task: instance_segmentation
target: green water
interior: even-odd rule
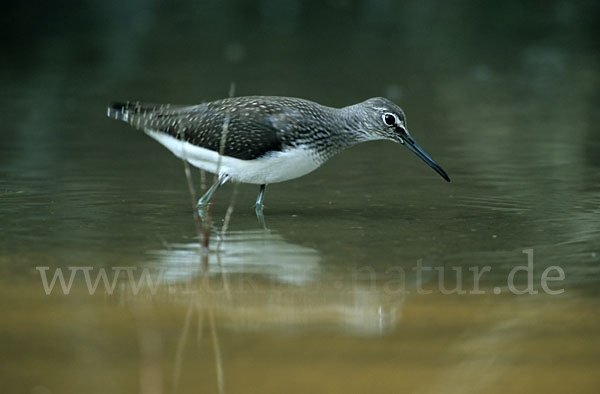
[[[493,5],[467,1],[450,8],[438,2],[331,2],[324,5],[283,2],[205,2],[111,4],[90,1],[61,11],[49,5],[12,6],[9,30],[24,32],[9,45],[0,72],[2,84],[0,150],[0,391],[18,393],[129,393],[218,392],[250,393],[363,392],[468,393],[595,392],[599,386],[598,284],[600,280],[600,80],[595,3],[550,2],[540,7],[514,2]],[[269,186],[265,198],[266,232],[260,226],[252,209],[258,186],[226,184],[216,195],[214,230],[218,231],[235,195],[229,230],[218,245],[214,232],[208,272],[203,275],[183,163],[142,133],[105,117],[106,105],[115,99],[190,104],[226,97],[233,81],[236,95],[278,95],[302,97],[335,107],[352,104],[373,96],[387,96],[406,110],[409,131],[453,179],[448,184],[404,147],[390,142],[365,143],[347,150],[307,177]],[[108,292],[101,281],[92,296],[85,275],[93,282],[101,271],[116,285]],[[58,282],[47,288],[57,270],[74,279],[66,296]],[[195,185],[200,188],[200,173],[193,171]],[[526,273],[529,262],[532,271],[530,288]]]

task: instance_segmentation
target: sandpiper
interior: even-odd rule
[[[262,217],[263,199],[266,185],[296,178],[312,172],[329,159],[346,148],[358,143],[375,140],[390,140],[406,146],[449,182],[449,176],[420,146],[407,131],[405,112],[394,103],[384,98],[371,98],[363,102],[341,108],[333,108],[300,98],[260,96],[249,96],[224,99],[192,106],[159,105],[138,102],[114,103],[108,107],[108,116],[126,122],[139,129],[162,144],[178,157],[203,170],[217,174],[217,181],[198,201],[199,208],[206,207],[216,189],[229,180],[260,185],[260,190],[255,206],[258,217]]]

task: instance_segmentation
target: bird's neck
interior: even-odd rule
[[[345,132],[348,136],[349,146],[351,146],[359,143],[373,140],[379,138],[373,138],[373,135],[366,130],[363,126],[363,120],[361,117],[362,111],[356,109],[358,104],[340,108],[340,114],[345,125]]]
[[[318,130],[318,133],[302,141],[316,152],[319,161],[324,162],[347,148],[359,143],[369,140],[366,135],[361,126],[360,119],[350,107],[337,108],[323,107],[321,116],[315,119],[314,123],[310,129]],[[308,117],[315,117],[312,112]],[[313,138],[316,136],[320,138]]]
[[[322,138],[311,141],[311,144],[318,153],[319,159],[324,162],[344,150],[354,145],[368,140],[361,129],[358,117],[348,107],[338,109],[330,108],[326,116],[329,121],[323,130],[328,137]]]

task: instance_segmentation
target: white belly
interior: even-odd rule
[[[178,139],[162,132],[146,130],[147,134],[163,145],[178,157],[189,162],[193,166],[215,174],[218,168],[219,173],[227,173],[233,181],[255,184],[267,184],[285,181],[305,175],[317,169],[321,163],[311,152],[305,149],[296,149],[279,152],[273,152],[256,160],[244,160],[221,156],[219,164],[219,155],[214,151],[196,146]]]

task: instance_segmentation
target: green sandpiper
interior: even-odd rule
[[[340,108],[333,108],[300,98],[261,96],[246,96],[229,98],[191,106],[179,106],[164,104],[150,104],[138,102],[114,103],[108,107],[108,116],[128,123],[140,129],[163,145],[178,157],[203,170],[217,174],[217,181],[198,201],[199,208],[205,207],[218,187],[229,180],[260,185],[260,189],[256,204],[257,216],[262,217],[263,199],[266,185],[296,178],[307,174],[317,169],[326,161],[343,150],[358,143],[375,140],[389,140],[405,145],[446,180],[450,181],[449,176],[421,147],[407,131],[405,112],[394,103],[384,98],[371,98],[360,103]]]

